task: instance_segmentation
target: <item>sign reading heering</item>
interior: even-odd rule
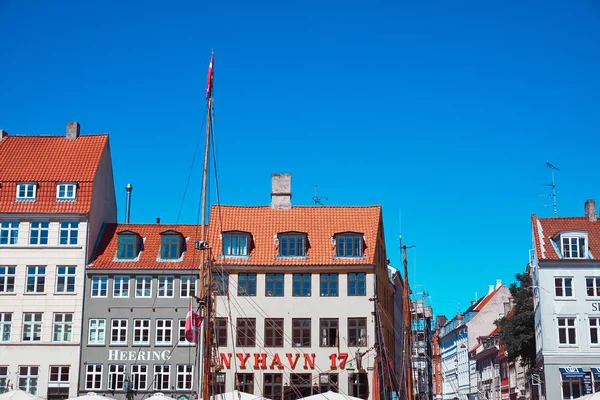
[[[170,359],[170,350],[157,351],[151,350],[136,351],[134,350],[109,350],[109,355],[108,360],[111,361],[166,361]]]

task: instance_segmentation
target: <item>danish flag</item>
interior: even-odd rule
[[[206,99],[208,99],[211,95],[213,85],[213,81],[214,73],[213,75],[214,57],[214,51],[211,56],[210,64],[209,64],[207,81],[206,94]]]
[[[193,343],[197,344],[199,338],[200,328],[202,324],[203,318],[199,315],[193,310],[192,302],[190,302],[186,318],[185,325],[185,337],[187,341]]]

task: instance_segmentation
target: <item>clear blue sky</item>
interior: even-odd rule
[[[581,215],[586,198],[600,199],[600,178],[597,157],[600,139],[600,7],[595,0],[565,1],[432,2],[428,1],[246,1],[132,2],[32,1],[0,0],[1,54],[0,128],[12,133],[64,133],[66,121],[80,121],[84,133],[110,132],[120,219],[124,219],[124,185],[133,183],[133,222],[176,221],[197,140],[204,123],[206,71],[211,49],[215,48],[215,126],[222,202],[230,204],[268,204],[271,172],[293,173],[293,204],[311,204],[316,183],[327,204],[348,205],[383,204],[388,254],[394,265],[401,266],[398,247],[399,213],[402,209],[402,232],[406,244],[418,246],[410,254],[411,269],[416,266],[416,285],[430,292],[435,312],[453,315],[497,278],[509,281],[526,266],[531,240],[530,214],[550,215],[549,198],[540,197],[550,179],[546,159],[561,168],[557,178],[559,215]],[[195,223],[200,182],[200,162],[196,163],[180,222]]]

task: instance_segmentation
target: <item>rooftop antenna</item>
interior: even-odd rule
[[[554,211],[554,215],[557,216],[557,208],[555,184],[555,171],[560,171],[557,167],[553,165],[548,161],[547,160],[546,164],[551,170],[551,174],[552,180],[550,184],[543,184],[541,185],[547,186],[551,188],[551,193],[544,196],[551,196],[553,199],[553,204],[551,205],[544,205],[547,206],[552,206]]]
[[[318,185],[315,185],[315,195],[313,198],[314,204],[317,205],[322,205],[322,200],[328,200],[328,198],[326,197],[319,197],[318,194]]]

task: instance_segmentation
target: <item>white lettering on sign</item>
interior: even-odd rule
[[[129,350],[131,351],[115,350],[108,350],[108,360],[111,361],[167,361],[171,358],[170,350],[156,351],[147,350],[145,351],[137,351]]]

